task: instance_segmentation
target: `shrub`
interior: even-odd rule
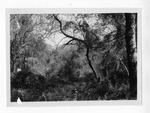
[[[17,73],[17,75],[16,76],[11,78],[11,84],[12,88],[17,88],[15,89],[23,88],[21,89],[35,88],[42,89],[44,87],[45,83],[45,78],[44,77],[40,75],[36,75],[31,72],[24,72],[26,71]]]

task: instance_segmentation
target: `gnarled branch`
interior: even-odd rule
[[[71,38],[72,42],[74,40],[80,42],[84,44],[86,48],[86,57],[89,65],[93,72],[94,76],[96,80],[97,83],[99,81],[98,78],[98,77],[93,67],[90,59],[89,56],[90,49],[88,45],[85,41],[85,40],[80,39],[69,35],[64,32],[63,29],[62,23],[58,18],[56,15],[53,15],[55,19],[59,22],[60,26],[60,30],[66,37]]]

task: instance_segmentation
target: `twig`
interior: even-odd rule
[[[123,62],[119,56],[115,55],[119,60],[123,66],[126,71],[128,76],[129,76],[129,72],[128,69]]]

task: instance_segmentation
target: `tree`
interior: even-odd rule
[[[131,97],[136,97],[137,95],[137,79],[136,64],[136,59],[134,58],[135,50],[134,43],[135,45],[134,41],[137,42],[133,39],[134,31],[135,29],[133,28],[135,20],[137,14],[126,13],[125,15],[126,21],[126,28],[125,37],[126,43],[127,57],[128,67],[129,73],[130,83],[130,87]],[[137,37],[136,35],[135,37]]]
[[[53,15],[55,19],[56,20],[57,20],[60,25],[60,30],[62,33],[62,34],[71,39],[69,42],[74,41],[76,41],[83,44],[85,46],[86,50],[86,57],[89,65],[91,69],[92,70],[95,77],[95,81],[98,82],[99,80],[99,79],[94,69],[90,59],[89,56],[89,54],[91,46],[89,45],[92,43],[88,43],[91,41],[87,39],[91,38],[91,39],[93,38],[89,37],[88,29],[88,25],[84,20],[84,22],[82,25],[81,23],[79,27],[82,28],[81,31],[82,29],[85,34],[85,38],[83,40],[70,35],[69,35],[63,31],[63,28],[61,20],[60,21],[56,15]]]
[[[11,72],[14,73],[16,72],[17,66],[15,66],[22,62],[24,62],[23,64],[25,64],[25,61],[26,51],[25,46],[29,44],[26,43],[26,38],[28,37],[28,33],[30,30],[31,19],[31,15],[11,15],[12,18],[10,20],[10,24],[11,22],[10,26],[11,30],[10,28],[10,37],[11,35],[10,44],[10,49],[11,65]]]
[[[109,22],[109,19],[111,20],[111,22],[116,28],[117,33],[115,33],[114,47],[116,48],[114,52],[117,59],[119,59],[121,63],[125,69],[129,77],[130,83],[130,90],[131,96],[132,98],[136,98],[137,94],[137,70],[136,72],[137,62],[136,56],[137,48],[137,14],[130,13],[126,13],[124,14],[106,14],[102,15],[105,21],[105,23]],[[120,51],[124,52],[123,59],[120,58]],[[112,21],[110,18],[114,19]],[[114,34],[110,35],[113,36],[113,35]]]
[[[51,34],[56,31],[53,31],[54,25],[53,27],[54,21],[54,19],[46,15],[26,14],[16,15],[18,14],[12,14],[10,20],[10,46],[11,68],[11,72],[15,74],[17,69],[17,68],[21,68],[27,70],[28,66],[27,58],[32,56],[33,57],[36,55],[34,54],[38,55],[40,50],[41,50],[45,49],[46,43],[45,45],[44,39],[51,35]],[[48,17],[48,21],[47,19]]]

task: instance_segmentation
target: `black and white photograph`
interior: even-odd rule
[[[7,37],[9,42],[9,68],[10,73],[8,76],[9,95],[10,103],[21,102],[49,102],[72,101],[70,102],[79,101],[115,101],[138,100],[138,98],[141,94],[138,93],[138,80],[141,81],[141,75],[138,74],[138,57],[139,53],[138,51],[139,47],[138,32],[138,19],[139,13],[134,11],[129,12],[114,12],[110,10],[109,12],[102,12],[98,13],[98,11],[90,13],[86,12],[85,13],[81,12],[69,13],[64,12],[62,13],[55,13],[33,13],[29,11],[26,13],[9,13],[8,16],[9,25],[8,31],[9,37]]]

